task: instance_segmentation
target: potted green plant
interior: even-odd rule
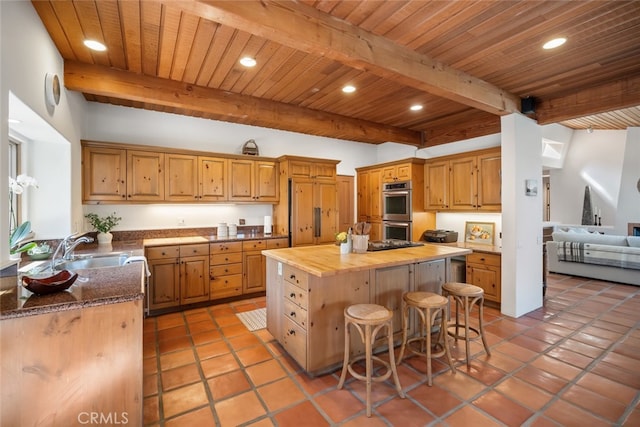
[[[29,250],[33,248],[37,245],[34,241],[30,241],[31,233],[31,225],[30,221],[25,221],[12,232],[9,241],[10,257],[19,259],[21,253]]]
[[[106,244],[111,243],[113,237],[110,231],[120,222],[122,218],[117,216],[115,212],[105,217],[101,217],[94,213],[90,213],[85,215],[91,225],[98,233],[97,238],[99,244]]]

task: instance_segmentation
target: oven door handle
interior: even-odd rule
[[[408,222],[400,222],[384,221],[384,225],[390,226],[407,227],[411,224]]]
[[[409,195],[409,191],[387,190],[388,191],[383,191],[383,195],[390,196]]]

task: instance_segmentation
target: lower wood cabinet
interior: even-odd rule
[[[484,291],[484,296],[485,300],[501,303],[501,254],[491,254],[475,252],[466,256],[466,282],[473,285],[481,287]]]
[[[196,244],[194,245],[180,245],[151,247],[146,249],[146,255],[151,274],[149,285],[149,310],[157,310],[209,300],[208,272],[209,268],[209,251],[208,244]]]
[[[265,261],[261,251],[267,248],[266,240],[254,240],[250,241],[246,241],[242,243],[243,255],[243,273],[244,271],[243,286],[242,290],[245,294],[265,291],[266,287],[265,280]]]

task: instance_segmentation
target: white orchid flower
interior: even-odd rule
[[[38,187],[36,179],[30,176],[22,174],[21,174],[17,176],[16,181],[24,187],[32,186],[37,188]]]

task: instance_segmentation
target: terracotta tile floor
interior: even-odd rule
[[[144,422],[151,426],[408,426],[440,425],[445,426],[640,426],[640,288],[567,276],[550,274],[544,307],[517,319],[504,316],[492,308],[485,308],[485,328],[492,355],[487,356],[479,342],[472,343],[473,360],[469,369],[464,362],[464,344],[460,344],[452,350],[458,373],[452,376],[444,360],[435,360],[433,387],[426,386],[426,364],[417,357],[406,358],[397,370],[407,399],[399,399],[391,382],[375,383],[372,390],[373,416],[368,419],[365,414],[364,384],[349,377],[344,389],[337,390],[339,371],[311,379],[289,358],[266,329],[250,333],[234,314],[266,306],[264,297],[144,319]]]

